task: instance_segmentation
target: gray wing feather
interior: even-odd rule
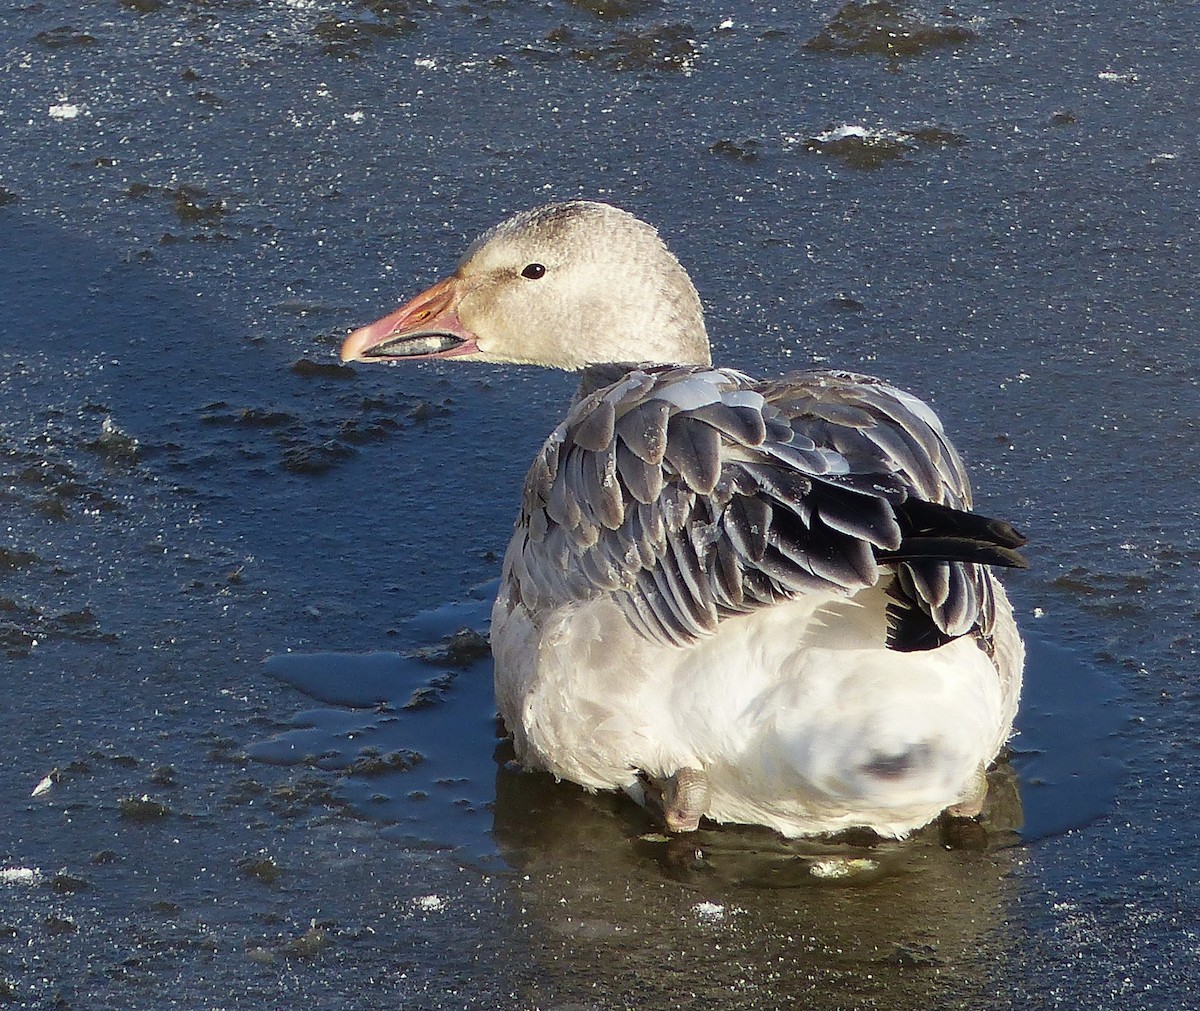
[[[604,451],[613,441],[616,412],[614,404],[610,400],[602,398],[597,400],[592,409],[582,414],[573,426],[569,426],[567,432],[568,440],[582,449],[598,452]]]
[[[667,441],[667,424],[670,414],[670,405],[660,400],[653,400],[635,405],[625,412],[616,424],[616,431],[625,445],[640,459],[648,464],[657,466],[662,463]],[[586,400],[578,406],[584,406]]]
[[[905,555],[912,537],[934,547],[953,539],[928,530],[928,515],[905,512],[910,500],[967,511],[972,496],[964,467],[931,410],[919,400],[874,379],[835,371],[799,373],[779,381],[756,383],[740,373],[695,366],[641,367],[577,402],[532,464],[504,576],[517,597],[535,610],[611,593],[640,635],[681,646],[713,632],[722,618],[810,592],[851,594],[887,577],[899,607],[916,609],[946,638],[991,625],[990,575],[980,564],[937,557],[935,547]]]
[[[633,451],[624,439],[617,439],[615,443],[616,447],[616,467],[622,484],[633,499],[640,503],[649,505],[654,502],[662,491],[664,478],[661,466],[646,462]]]
[[[703,423],[719,433],[726,435],[734,443],[750,447],[760,446],[766,439],[766,424],[763,417],[761,404],[757,407],[750,404],[743,406],[724,404],[715,404],[699,408],[689,413],[691,418]]]
[[[664,452],[664,458],[668,466],[680,475],[689,487],[702,494],[710,494],[720,476],[722,463],[721,453],[722,445],[721,434],[716,428],[688,413],[680,411],[669,418],[667,429],[667,440]]]

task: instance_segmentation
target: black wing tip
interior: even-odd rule
[[[1004,547],[1011,548],[1019,548],[1025,546],[1028,542],[1028,538],[1011,524],[1006,521],[988,518],[987,523],[997,543]]]
[[[877,552],[876,557],[882,563],[894,563],[908,561],[927,561],[960,562],[1010,568],[1029,569],[1029,563],[1023,554],[1013,548],[969,537],[955,536],[917,536],[907,538],[898,550],[890,552]]]
[[[887,628],[885,641],[887,648],[899,652],[919,652],[933,650],[954,641],[959,636],[949,635],[937,626],[930,614],[899,597],[896,601],[889,603],[886,608]]]
[[[994,563],[1003,565],[1006,567],[1018,569],[1030,569],[1030,562],[1022,553],[1013,549],[997,549],[1004,550],[1008,561],[1001,563]]]
[[[889,562],[922,559],[964,562],[1022,569],[1030,568],[1028,560],[1017,550],[1028,543],[1028,538],[1010,523],[965,510],[910,497],[894,509],[902,531],[902,543],[896,551],[878,554],[880,560]]]

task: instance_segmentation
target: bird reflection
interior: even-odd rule
[[[641,810],[618,795],[592,795],[539,774],[522,773],[500,744],[493,835],[502,859],[519,872],[512,883],[538,971],[528,984],[527,1000],[592,1001],[602,994],[606,1005],[657,1009],[711,999],[720,1008],[877,1006],[924,1009],[952,997],[969,1003],[982,998],[1011,941],[1007,928],[1013,869],[1023,851],[1015,847],[1022,818],[1017,776],[1004,760],[989,775],[988,805],[978,820],[944,819],[901,842],[863,834],[793,841],[766,830],[723,825],[676,837],[661,836]]]

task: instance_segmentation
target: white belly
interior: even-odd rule
[[[638,636],[607,598],[557,608],[536,626],[522,605],[509,603],[502,589],[492,618],[497,704],[522,762],[595,790],[633,787],[639,770],[653,777],[668,777],[681,768],[702,769],[710,782],[709,818],[717,821],[765,824],[793,837],[862,825],[888,836],[904,835],[967,796],[979,768],[990,764],[1009,735],[1018,702],[1024,653],[1004,591],[995,583],[997,615],[994,661],[970,635],[933,651],[902,653],[883,648],[885,591],[873,588],[853,599],[800,600],[725,620],[714,635],[684,649],[651,643]]]

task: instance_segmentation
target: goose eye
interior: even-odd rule
[[[521,272],[521,276],[530,279],[540,279],[546,272],[546,267],[539,263],[529,263]]]

